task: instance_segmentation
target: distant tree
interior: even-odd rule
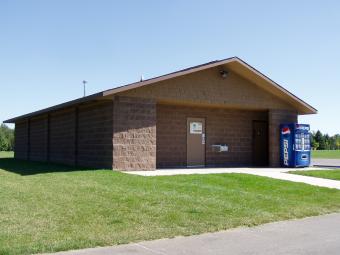
[[[0,151],[12,151],[14,148],[14,130],[9,128],[5,124],[1,124],[0,127]]]
[[[335,150],[337,146],[336,145],[336,140],[335,136],[330,136],[329,139],[329,149],[331,150]]]
[[[334,136],[335,140],[335,145],[337,150],[339,150],[340,148],[340,135],[338,134],[337,134]]]
[[[310,135],[310,138],[311,146],[313,150],[317,150],[319,146],[319,144],[315,139],[315,131],[312,131]]]
[[[330,137],[328,134],[325,134],[324,137],[323,141],[324,139],[324,149],[326,150],[330,150],[330,144],[331,146]]]
[[[324,137],[322,133],[320,133],[322,132],[318,130],[315,134],[314,137],[315,142],[319,144],[318,149],[323,150],[324,150],[326,146],[325,143]]]
[[[313,150],[318,150],[319,147],[319,143],[314,140],[315,141],[312,141],[311,145]]]
[[[331,136],[327,134],[322,134],[321,131],[318,130],[317,132],[311,132],[311,146],[316,150],[339,150],[340,148],[340,134],[336,134],[332,136]]]

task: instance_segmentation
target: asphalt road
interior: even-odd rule
[[[306,254],[310,255],[319,254],[336,255],[340,254],[340,214],[330,214],[330,215],[307,218],[299,220],[286,221],[266,224],[261,226],[250,228],[238,228],[233,230],[188,237],[179,237],[172,239],[165,239],[118,246],[82,250],[59,253],[65,255],[75,254],[80,255],[136,255],[182,255],[186,254],[205,255],[251,255],[255,254],[268,255],[277,254],[275,255],[287,254],[291,255],[298,254]]]
[[[317,166],[322,167],[322,166],[327,167],[331,167],[340,168],[340,159],[330,159],[312,158],[312,164],[313,166]]]

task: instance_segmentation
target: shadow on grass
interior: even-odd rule
[[[21,160],[16,159],[12,158],[0,158],[0,169],[22,175],[32,175],[46,173],[62,172],[83,171],[93,171],[97,169],[93,169],[82,167],[76,167],[59,164],[36,162]]]

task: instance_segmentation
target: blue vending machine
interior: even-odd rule
[[[310,126],[307,124],[290,123],[286,124],[280,124],[280,161],[282,167],[307,167],[310,165],[311,155],[310,132]]]

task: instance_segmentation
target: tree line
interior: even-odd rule
[[[13,151],[14,149],[14,130],[10,128],[4,124],[1,124],[0,127],[0,151]]]
[[[314,130],[311,134],[311,145],[314,150],[339,150],[340,148],[340,135],[338,134],[331,136],[330,136],[327,134],[322,134],[322,132],[318,130],[319,131],[314,132]]]

